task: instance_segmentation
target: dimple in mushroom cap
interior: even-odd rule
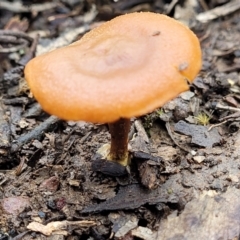
[[[93,122],[112,122],[122,118],[128,118],[145,114],[157,108],[189,88],[187,81],[192,81],[201,68],[201,52],[198,39],[190,30],[179,22],[164,15],[152,13],[133,13],[118,17],[96,28],[84,35],[82,39],[70,45],[39,56],[29,62],[25,69],[25,76],[35,97],[40,103],[45,111],[67,120],[83,120]]]

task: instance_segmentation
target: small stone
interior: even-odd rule
[[[43,147],[42,143],[36,139],[36,141],[35,139],[32,143],[32,145],[39,149],[42,149]]]
[[[182,121],[177,122],[174,127],[175,127],[175,132],[181,133],[192,137],[191,143],[192,143],[199,146],[207,148],[212,148],[214,144],[215,145],[218,144],[221,142],[222,138],[218,132],[219,131],[215,128],[209,131],[207,127],[205,126],[200,125],[190,124],[186,122],[181,120]]]
[[[79,187],[80,185],[80,184],[79,180],[70,179],[69,178],[68,183],[70,186]]]
[[[115,231],[115,237],[118,238],[123,238],[128,232],[137,227],[138,223],[138,218],[132,215],[123,215],[112,213],[110,214],[109,215],[109,220],[113,223],[112,230],[114,233]]]
[[[51,210],[56,210],[57,209],[56,202],[53,200],[48,200],[47,203],[48,208],[53,209]]]
[[[180,97],[185,100],[190,100],[195,94],[194,93],[190,91],[187,91],[182,93],[181,92]]]
[[[194,161],[197,161],[195,162],[200,163],[204,161],[205,160],[205,156],[195,156],[193,157]]]
[[[58,177],[54,176],[52,177],[51,177],[48,179],[43,181],[39,187],[40,190],[43,191],[48,191],[53,192],[57,191],[59,185],[59,181]]]
[[[29,124],[24,120],[26,119],[21,119],[18,124],[20,127],[21,128],[23,129],[24,128],[28,127]]]
[[[5,198],[2,200],[2,204],[1,204],[3,209],[6,212],[10,214],[17,215],[25,210],[25,208],[30,206],[30,202],[28,198],[27,197],[19,196],[17,197],[13,197]]]
[[[239,180],[238,176],[234,175],[229,175],[227,179],[231,181],[231,182],[235,182],[235,183],[239,182]]]
[[[56,173],[60,173],[59,174],[63,172],[64,170],[62,165],[55,165],[53,166],[52,167],[52,172]]]
[[[191,153],[194,157],[197,153],[197,152],[193,150],[191,150]]]
[[[138,237],[138,238],[147,240],[156,239],[157,239],[157,233],[152,231],[152,230],[146,227],[142,227],[140,226],[136,228],[131,231],[132,236]]]
[[[39,210],[38,215],[39,217],[44,219],[46,216],[46,214],[44,212],[40,211]]]
[[[66,204],[66,199],[62,197],[60,198],[55,200],[57,210],[61,210]]]

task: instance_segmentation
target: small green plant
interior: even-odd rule
[[[205,126],[208,125],[211,118],[211,116],[210,116],[205,113],[200,113],[194,118],[196,119],[198,124]]]
[[[156,110],[155,111],[159,116],[163,114],[164,112],[162,108],[159,108]]]
[[[152,114],[148,114],[144,116],[143,119],[143,126],[145,129],[148,134],[149,132],[149,131],[153,124],[154,120],[153,116]]]

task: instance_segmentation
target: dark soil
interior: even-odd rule
[[[123,1],[87,1],[82,0],[60,1],[9,1],[1,0],[0,9],[0,107],[0,239],[148,239],[240,239],[240,209],[240,133],[240,6],[236,3],[234,12],[222,12],[217,19],[207,19],[204,23],[196,20],[200,14],[222,6],[225,10],[229,8],[228,4],[235,1],[219,0],[201,1],[195,6],[192,1],[183,1],[179,4],[170,5],[175,1],[143,1],[139,0]],[[203,64],[202,69],[189,91],[152,113],[137,119],[132,119],[130,142],[134,158],[127,176],[113,177],[92,170],[93,157],[102,145],[109,142],[110,138],[107,125],[82,122],[65,122],[43,112],[32,96],[24,79],[23,72],[24,66],[33,56],[70,43],[80,38],[85,32],[107,20],[123,13],[146,10],[177,16],[194,30],[201,43],[203,55]]]

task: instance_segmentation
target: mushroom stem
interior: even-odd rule
[[[109,158],[112,160],[117,162],[124,166],[128,165],[128,136],[130,129],[130,119],[129,119],[122,118],[117,121],[112,123],[109,123],[109,129],[111,136],[111,141],[110,154]]]

